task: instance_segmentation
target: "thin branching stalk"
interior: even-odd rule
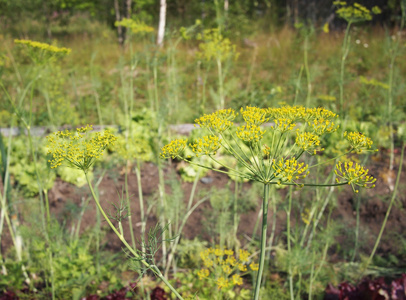
[[[290,232],[291,234],[290,221],[292,202],[292,187],[289,188],[288,203],[288,207],[286,212],[287,232],[287,242],[288,254],[290,257],[292,253],[291,248],[291,237]],[[291,260],[290,258],[288,264],[289,272],[289,286],[290,296],[291,300],[295,299],[294,298],[293,285],[292,264]]]
[[[92,81],[92,85],[93,93],[95,99],[97,112],[100,126],[103,126],[104,125],[101,111],[100,103],[99,94],[97,90],[96,79],[95,80],[94,67],[93,62],[94,62],[96,55],[96,53],[94,53],[91,58],[90,65],[90,73]]]
[[[339,88],[340,92],[339,96],[340,106],[340,116],[343,120],[344,118],[344,82],[345,68],[345,64],[350,48],[350,28],[352,24],[352,22],[348,22],[345,33],[344,38],[342,49],[341,63],[340,66],[340,73]]]
[[[146,226],[145,214],[144,209],[144,203],[142,186],[141,177],[141,171],[140,162],[141,161],[137,160],[135,171],[137,181],[138,191],[138,195],[140,207],[140,211],[141,229],[141,236],[145,236]],[[146,245],[142,244],[142,252],[145,252],[145,246]]]
[[[309,41],[308,33],[307,35],[306,33],[304,44],[304,67],[306,75],[307,83],[307,88],[306,103],[306,107],[309,107],[310,105],[311,96],[312,88],[310,72],[310,70],[308,62],[308,51],[309,45],[308,47]]]
[[[246,87],[246,92],[248,93],[250,89],[251,83],[252,78],[255,67],[256,60],[258,52],[258,48],[257,45],[254,45],[254,50],[252,53],[251,63],[250,65],[248,77]]]
[[[216,59],[218,75],[219,94],[219,98],[218,109],[223,109],[225,104],[224,93],[224,86],[223,88],[224,82],[222,66],[222,63],[220,58],[218,58]]]
[[[129,212],[128,217],[128,223],[130,232],[131,240],[132,245],[135,250],[136,247],[135,238],[133,230],[133,224],[132,220],[131,211],[130,213],[131,207],[130,198],[128,186],[128,171],[129,163],[128,160],[125,169],[125,185],[126,201],[128,212]]]

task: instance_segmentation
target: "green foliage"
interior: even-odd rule
[[[37,195],[39,191],[39,187],[34,163],[27,147],[27,142],[24,137],[23,137],[13,139],[10,161],[10,174],[14,177],[14,182],[21,187],[25,195],[31,197]],[[37,161],[37,167],[41,181],[40,184],[43,190],[49,190],[53,186],[56,176],[54,171],[52,171],[46,162],[45,149],[41,144],[43,140],[35,140],[38,144],[39,149]]]
[[[4,267],[7,271],[0,276],[0,289],[3,290],[11,289],[15,290],[19,290],[23,288],[24,286],[24,282],[23,269],[22,269],[24,262],[19,262],[13,259],[7,259],[4,263]]]
[[[91,234],[87,233],[82,234],[79,239],[72,239],[64,229],[53,219],[50,233],[50,243],[48,248],[43,238],[35,232],[37,226],[27,227],[22,227],[22,233],[24,238],[28,243],[29,263],[27,271],[31,274],[36,274],[34,284],[44,284],[43,280],[50,280],[51,271],[53,275],[53,282],[57,299],[63,299],[70,298],[79,299],[84,296],[96,292],[100,283],[106,281],[110,283],[111,288],[116,287],[121,287],[118,275],[115,255],[103,254],[103,265],[98,265],[95,250],[95,246],[91,242],[94,238]],[[52,256],[52,266],[50,266],[49,256]]]
[[[83,171],[73,168],[66,166],[62,166],[56,170],[58,176],[64,181],[73,184],[78,187],[83,187],[86,183],[87,185],[86,177]],[[93,173],[90,169],[87,174],[88,174],[89,180],[93,180]]]
[[[200,256],[200,252],[207,248],[207,242],[196,237],[192,240],[182,239],[177,248],[177,253],[176,253],[178,261],[177,263],[180,268],[196,269],[200,267],[201,260]]]

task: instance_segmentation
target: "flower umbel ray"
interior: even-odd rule
[[[349,184],[353,185],[354,184],[366,188],[374,188],[376,179],[369,175],[368,174],[369,170],[361,166],[358,163],[348,162],[343,163],[338,161],[335,172],[337,176],[342,178],[346,180]],[[339,183],[339,179],[337,178],[337,182]],[[359,190],[354,190],[357,192]]]
[[[92,125],[86,125],[88,126],[79,128],[75,131],[71,132],[67,130],[65,131],[59,131],[47,137],[48,143],[48,153],[52,158],[48,161],[51,165],[51,168],[56,168],[64,163],[65,163],[70,167],[79,169],[87,172],[96,160],[102,155],[104,150],[110,145],[114,144],[117,138],[108,130],[106,130],[102,133],[96,132],[92,134],[89,132],[93,130]]]

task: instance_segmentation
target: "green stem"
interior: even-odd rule
[[[219,95],[220,101],[218,109],[224,109],[225,101],[224,97],[223,82],[222,65],[221,61],[218,57],[217,59],[217,67],[218,71],[219,89]]]
[[[298,77],[296,82],[295,95],[294,103],[292,104],[296,105],[300,90],[300,84],[303,71],[304,67],[302,66],[301,66]]]
[[[141,229],[141,236],[145,236],[146,221],[145,220],[144,207],[143,194],[141,178],[141,172],[140,163],[138,159],[137,161],[137,165],[135,169],[136,177],[137,178],[138,192],[140,208]],[[142,251],[144,254],[145,250],[145,246],[143,242],[142,244]]]
[[[339,83],[340,95],[340,115],[343,120],[344,118],[344,76],[345,62],[349,52],[349,36],[350,28],[352,23],[350,22],[349,22],[346,29],[343,43],[342,52],[341,62],[340,71],[340,79]]]
[[[310,74],[309,66],[308,61],[308,36],[306,35],[304,43],[304,63],[306,75],[307,83],[307,90],[306,103],[306,107],[309,107],[310,105],[310,100],[312,88]]]
[[[50,213],[50,209],[48,196],[48,192],[45,188],[43,191],[45,198],[46,213],[47,221],[47,225],[49,231],[50,222],[51,224]]]
[[[260,254],[259,267],[255,285],[254,300],[258,300],[259,298],[261,283],[264,267],[265,255],[266,249],[266,241],[267,225],[267,221],[269,197],[269,185],[265,184],[264,185],[264,190],[262,208],[263,211],[262,216],[262,225],[260,250]]]
[[[124,238],[125,237],[121,234],[119,232],[112,223],[105,212],[101,206],[97,196],[96,195],[93,188],[88,176],[87,172],[84,171],[85,176],[92,195],[96,205],[99,210],[110,227],[117,236],[127,249],[135,258],[139,260],[149,269],[161,280],[166,284],[171,291],[175,294],[178,299],[184,299],[169,282],[162,274],[158,268],[154,265],[149,264],[143,259],[139,255],[136,250],[131,247]]]
[[[359,194],[356,194],[354,189],[352,186],[354,193],[354,195],[358,195],[356,197],[356,219],[355,238],[355,243],[353,251],[354,251],[352,257],[351,262],[354,262],[358,248],[359,244],[359,236],[360,218],[360,213],[359,211],[361,198]]]
[[[292,189],[290,186],[289,193],[289,197],[287,215],[287,221],[286,219],[287,225],[287,239],[288,255],[290,255],[292,254],[291,249],[291,242],[290,231],[291,233],[290,224],[290,220],[292,201]],[[291,260],[289,260],[289,282],[290,296],[291,300],[295,299],[294,298],[293,285],[292,266]]]
[[[128,182],[128,168],[129,162],[128,160],[125,169],[125,188],[126,196],[127,208],[129,212],[128,217],[128,222],[131,238],[132,245],[135,250],[136,247],[135,238],[133,229],[133,225],[131,213],[130,199],[129,195]]]

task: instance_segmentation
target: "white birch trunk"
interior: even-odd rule
[[[160,8],[159,23],[157,41],[157,45],[161,47],[163,46],[163,42],[165,30],[166,20],[166,6],[167,8],[166,0],[160,0]]]

